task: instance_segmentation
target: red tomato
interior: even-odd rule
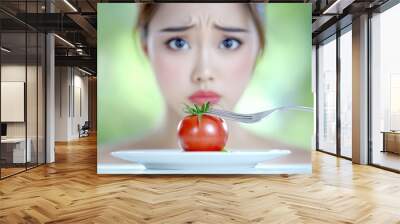
[[[181,120],[178,126],[178,135],[179,143],[180,147],[186,151],[219,151],[223,150],[227,140],[228,136],[228,132],[226,122],[222,118],[206,114],[203,114],[199,122],[197,115],[193,115],[187,116]]]

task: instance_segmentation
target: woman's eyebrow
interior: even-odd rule
[[[164,28],[159,31],[161,32],[180,32],[188,30],[194,27],[194,25],[188,25],[190,26],[186,26],[170,27]]]
[[[228,27],[220,26],[215,24],[214,27],[215,28],[222,31],[229,32],[250,32],[246,29],[237,27]]]

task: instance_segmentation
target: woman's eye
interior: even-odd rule
[[[219,47],[222,49],[226,49],[233,50],[238,48],[241,44],[241,42],[239,40],[231,38],[226,38],[228,39],[224,39],[221,43]]]
[[[168,41],[167,42],[168,47],[174,50],[182,50],[189,49],[189,45],[187,41],[181,38],[173,38],[175,39],[171,39]]]

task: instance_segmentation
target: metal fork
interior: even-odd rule
[[[254,123],[259,121],[268,116],[272,113],[276,111],[289,110],[297,110],[311,112],[313,111],[313,108],[301,106],[281,106],[283,107],[278,107],[273,109],[251,114],[241,114],[223,110],[211,108],[211,109],[206,113],[215,115],[226,118],[227,119],[236,121],[244,123]]]

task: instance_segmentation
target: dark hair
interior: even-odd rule
[[[146,39],[148,34],[148,26],[151,20],[160,6],[160,3],[140,3],[138,17],[137,22],[134,30],[140,33],[140,37],[142,41]],[[262,12],[260,12],[260,6],[264,7],[264,4],[260,3],[242,3],[247,5],[250,13],[254,21],[258,34],[261,52],[263,52],[265,47],[265,31]],[[256,5],[261,4],[263,5]]]

